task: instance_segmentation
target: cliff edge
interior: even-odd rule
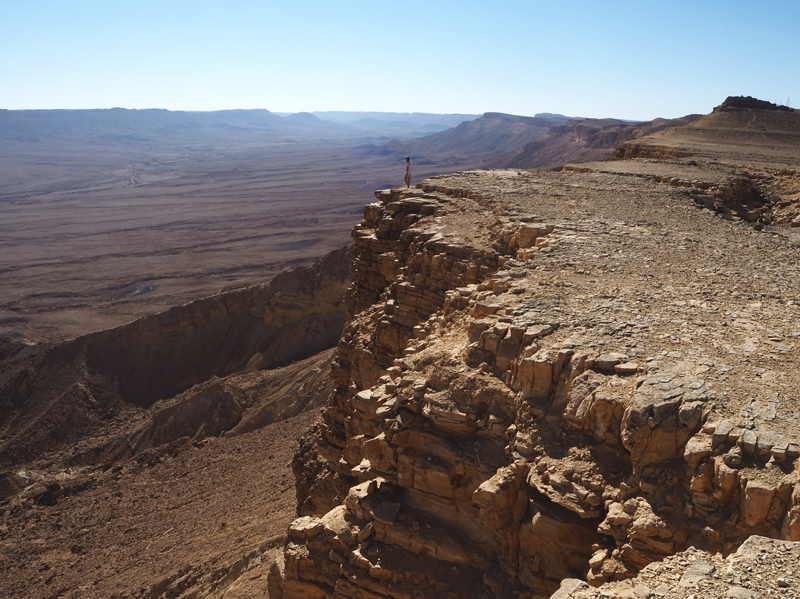
[[[282,555],[270,571],[270,597],[431,598],[595,596],[587,583],[606,596],[685,596],[687,586],[663,574],[654,583],[651,564],[719,560],[689,583],[698,590],[707,578],[725,589],[744,588],[744,577],[720,582],[710,574],[752,538],[778,539],[795,548],[800,540],[800,416],[794,403],[798,358],[795,292],[800,281],[798,246],[789,227],[759,228],[696,200],[693,187],[629,173],[619,161],[594,168],[544,171],[473,171],[424,181],[415,189],[382,190],[354,231],[353,282],[347,296],[348,318],[333,365],[334,391],[325,408],[322,425],[308,435],[295,459],[299,517],[289,528]],[[764,589],[796,588],[792,578],[762,580]],[[678,161],[658,164],[665,169],[686,167]]]

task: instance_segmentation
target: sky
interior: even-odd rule
[[[800,1],[734,0],[546,1],[424,1],[340,0],[314,1],[54,0],[0,0],[0,109],[103,108],[166,108],[172,110],[208,110],[262,107],[277,112],[340,110],[451,113],[501,112],[522,115],[551,112],[572,116],[625,118],[639,120],[708,112],[730,95],[748,95],[800,108]]]

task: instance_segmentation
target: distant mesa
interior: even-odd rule
[[[791,107],[775,104],[771,102],[757,99],[750,96],[729,96],[721,105],[715,108],[715,110],[729,108],[741,108],[763,110],[795,111]]]
[[[559,120],[566,121],[571,118],[562,114],[556,113],[548,113],[542,112],[544,113],[537,113],[533,116],[536,118],[540,118],[552,120]]]
[[[775,166],[781,164],[788,166],[794,165],[797,149],[800,145],[800,111],[755,98],[741,96],[728,98],[710,113],[682,126],[672,126],[637,138],[619,146],[610,157],[615,160],[636,158],[645,159],[663,159],[686,158],[719,160],[722,155],[732,162]]]

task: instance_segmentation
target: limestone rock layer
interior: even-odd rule
[[[346,296],[348,318],[331,372],[335,386],[321,424],[305,438],[295,462],[300,517],[289,528],[283,555],[270,573],[270,597],[375,598],[550,597],[566,579],[580,579],[594,586],[629,579],[651,564],[691,547],[729,554],[753,535],[800,542],[799,415],[795,407],[798,269],[798,248],[792,241],[725,218],[698,205],[684,188],[645,177],[573,170],[560,172],[479,171],[426,180],[418,188],[380,191],[353,232],[352,284]]]

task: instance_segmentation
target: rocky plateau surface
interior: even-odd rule
[[[354,231],[353,282],[345,298],[348,317],[331,370],[335,389],[324,409],[322,423],[307,434],[294,461],[299,517],[290,525],[282,554],[269,571],[270,598],[355,598],[732,597],[798,596],[797,563],[800,541],[800,412],[798,404],[800,245],[783,217],[797,208],[798,145],[792,136],[750,135],[760,122],[791,132],[798,112],[731,101],[684,128],[707,141],[702,152],[669,129],[659,132],[659,155],[621,149],[614,161],[548,171],[472,171],[423,181],[417,188],[380,191]],[[758,211],[744,204],[757,195]]]

